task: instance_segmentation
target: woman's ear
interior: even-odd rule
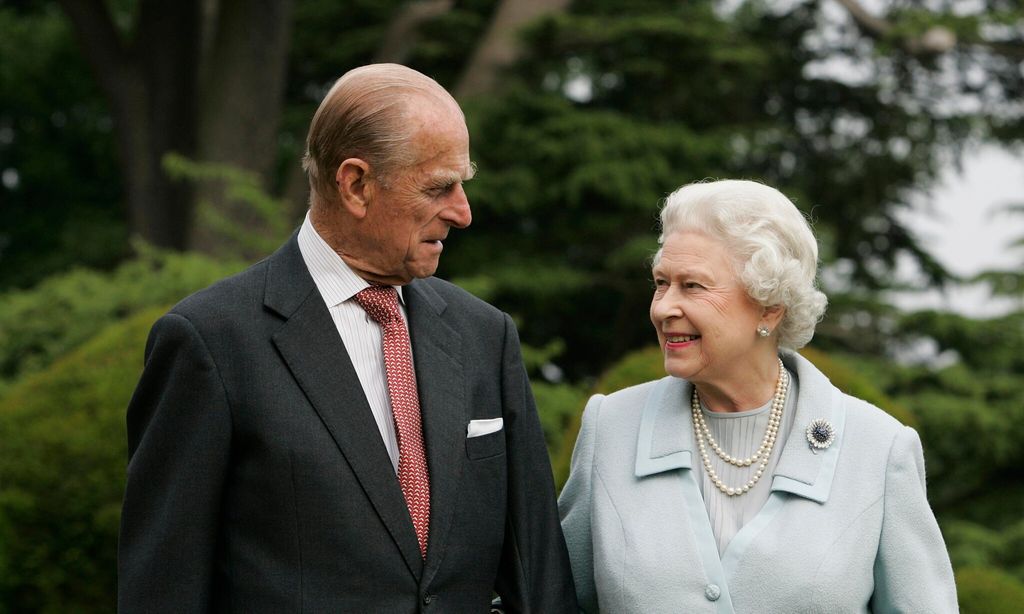
[[[775,305],[771,306],[763,307],[763,313],[761,319],[760,324],[766,326],[769,330],[774,331],[777,329],[783,318],[785,313],[785,307],[781,305]]]
[[[335,176],[339,197],[343,208],[359,220],[365,216],[370,197],[369,164],[360,158],[350,158],[345,160],[339,165]]]

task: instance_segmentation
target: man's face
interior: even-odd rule
[[[417,109],[412,119],[413,129],[412,148],[419,162],[393,172],[386,185],[376,179],[371,179],[366,215],[360,224],[358,253],[348,252],[346,261],[364,278],[377,283],[404,284],[415,278],[429,277],[436,271],[445,240],[451,228],[465,228],[472,222],[471,210],[462,184],[473,176],[473,169],[470,161],[468,131],[460,114],[447,107],[433,108]]]

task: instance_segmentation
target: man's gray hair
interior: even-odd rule
[[[818,246],[807,220],[792,202],[778,190],[757,182],[742,180],[723,180],[693,183],[683,186],[668,196],[661,211],[661,246],[669,235],[682,231],[700,232],[722,243],[732,256],[736,274],[750,297],[763,307],[782,305],[786,313],[778,328],[780,346],[795,350],[807,344],[813,336],[815,326],[825,312],[827,298],[816,286]],[[660,259],[662,248],[654,256],[655,265]]]
[[[372,176],[386,184],[391,173],[415,163],[415,153],[409,146],[414,131],[409,118],[425,97],[443,105],[451,105],[461,116],[461,110],[449,93],[431,78],[410,68],[396,64],[373,64],[350,70],[337,80],[325,96],[311,122],[303,164],[311,189],[311,203],[318,198],[327,204],[337,200],[336,171],[343,161],[350,158],[360,158],[370,164]]]

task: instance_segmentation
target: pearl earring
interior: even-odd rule
[[[770,330],[764,325],[760,325],[757,329],[758,334],[762,337],[768,337],[770,334]]]

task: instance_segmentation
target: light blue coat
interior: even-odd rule
[[[581,607],[585,612],[635,613],[820,613],[905,612],[938,614],[957,611],[955,583],[942,537],[926,498],[923,454],[917,433],[870,404],[839,392],[821,372],[799,354],[781,353],[787,368],[798,376],[799,392],[794,425],[772,477],[771,495],[757,516],[743,527],[720,557],[692,466],[698,461],[688,405],[690,383],[670,377],[590,399],[573,456],[571,474],[558,502]],[[818,417],[828,420],[838,433],[830,448],[813,453],[804,436],[805,426]]]

